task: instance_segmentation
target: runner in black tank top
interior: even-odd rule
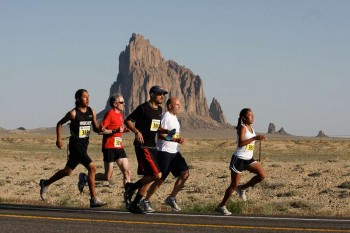
[[[42,199],[44,199],[49,185],[67,176],[70,176],[75,168],[80,162],[88,171],[88,175],[87,180],[83,181],[84,183],[79,182],[78,185],[79,191],[82,184],[85,185],[88,181],[90,189],[90,207],[97,207],[104,206],[106,203],[97,198],[95,188],[95,174],[97,169],[87,153],[87,149],[89,142],[89,136],[92,129],[95,132],[99,132],[102,130],[98,128],[96,117],[96,113],[89,106],[89,95],[87,91],[82,88],[75,93],[76,107],[70,111],[58,122],[56,127],[57,137],[56,145],[60,150],[63,146],[62,135],[62,126],[66,123],[70,121],[71,123],[70,127],[71,131],[71,135],[69,141],[69,157],[65,167],[57,172],[48,180],[42,179],[40,181],[40,194]]]

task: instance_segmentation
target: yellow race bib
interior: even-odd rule
[[[91,130],[91,126],[80,126],[79,129],[79,138],[85,138],[89,137],[89,135]]]
[[[254,151],[255,144],[254,146],[254,144],[249,144],[247,145],[246,146],[246,151]]]
[[[150,131],[157,131],[160,126],[160,120],[156,119],[152,119],[151,128],[150,126]]]
[[[122,146],[122,138],[120,137],[115,137],[114,140],[114,147],[118,148]]]

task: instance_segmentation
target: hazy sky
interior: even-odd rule
[[[226,0],[185,0],[169,1],[165,0],[101,1],[29,1],[0,0],[0,127],[11,129],[19,127],[32,128],[54,126],[74,105],[74,94],[77,89],[84,88],[90,92],[90,105],[98,112],[103,109],[109,96],[109,88],[116,79],[118,72],[118,57],[127,44],[133,32],[141,34],[160,50],[165,60],[171,59],[190,69],[203,80],[205,94],[209,104],[213,97],[217,98],[228,120],[235,125],[240,109],[251,106],[255,115],[255,131],[267,132],[269,122],[273,122],[277,130],[282,127],[291,134],[314,137],[320,129],[329,135],[350,135],[349,80],[350,68],[350,0]]]

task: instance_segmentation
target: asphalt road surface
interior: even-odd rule
[[[146,233],[150,232],[155,233],[179,232],[208,233],[223,232],[262,233],[277,232],[281,233],[304,232],[346,232],[350,233],[350,218],[310,218],[254,216],[232,216],[189,214],[184,213],[162,212],[143,215],[138,215],[117,210],[107,209],[85,209],[15,205],[0,204],[0,233],[6,233],[19,232],[23,233],[44,232],[76,232],[80,233],[91,232],[101,232],[105,233],[110,232],[125,232],[135,233],[139,232]]]

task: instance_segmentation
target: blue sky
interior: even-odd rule
[[[118,58],[134,32],[141,34],[160,50],[165,60],[171,59],[190,69],[203,80],[205,94],[209,104],[214,96],[218,99],[228,120],[235,125],[240,109],[251,106],[255,115],[255,130],[266,133],[270,121],[274,123],[277,130],[283,127],[288,132],[296,135],[313,136],[322,130],[329,135],[350,135],[349,80],[350,68],[350,1],[344,0],[217,0],[139,1],[9,1],[0,0],[0,127],[11,129],[19,127],[31,128],[55,126],[57,122],[74,104],[74,92],[80,88],[86,88],[90,94],[90,105],[98,112],[104,108],[111,84],[115,81],[118,73]]]

